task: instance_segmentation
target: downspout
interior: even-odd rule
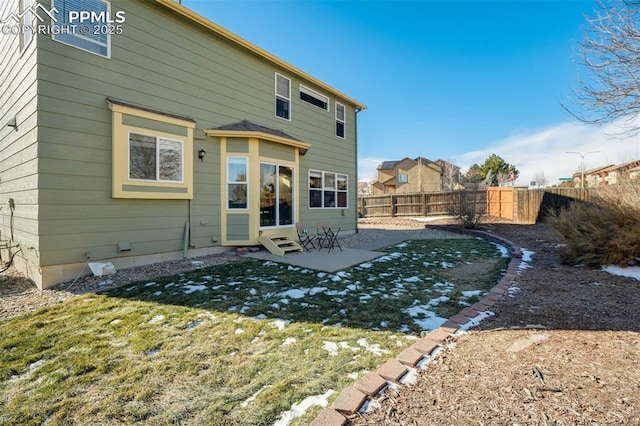
[[[355,110],[355,139],[356,173],[355,179],[356,185],[356,204],[355,211],[356,209],[355,223],[355,227],[356,233],[359,233],[358,222],[359,217],[358,212],[359,205],[357,201],[358,199],[358,119],[358,113],[362,111],[361,109],[356,107]]]

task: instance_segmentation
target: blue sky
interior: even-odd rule
[[[585,168],[640,158],[640,137],[623,140],[609,136],[621,130],[614,125],[603,128],[577,125],[559,103],[569,100],[579,72],[573,56],[585,23],[584,15],[593,13],[596,1],[371,1],[223,1],[183,0],[184,5],[367,105],[368,109],[359,115],[359,178],[364,179],[375,177],[375,168],[381,161],[421,156],[434,160],[444,158],[466,168],[495,152],[520,170],[519,184],[528,184],[536,173],[543,173],[551,184],[580,170],[580,157],[565,151],[601,151],[585,157]]]

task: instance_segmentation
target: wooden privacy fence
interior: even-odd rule
[[[541,221],[551,211],[555,212],[566,207],[577,200],[588,201],[592,200],[592,193],[589,188],[552,188],[532,189],[513,187],[490,187],[485,190],[465,191],[467,202],[471,201],[479,211],[486,208],[487,215],[510,220],[516,223],[531,224]],[[358,199],[359,217],[380,217],[445,215],[450,214],[452,210],[456,210],[456,204],[460,202],[460,191],[437,192],[362,196]]]
[[[517,223],[532,224],[539,222],[550,212],[556,212],[568,206],[577,200],[588,201],[592,200],[592,193],[589,188],[550,188],[532,189],[513,187],[491,187],[487,189],[488,195],[488,215],[511,220]]]
[[[361,196],[358,200],[360,217],[377,217],[384,216],[388,217],[405,216],[449,215],[451,210],[459,201],[459,197],[460,191],[447,191],[445,192],[434,192],[399,194],[392,194],[365,196]],[[485,208],[487,192],[483,190],[466,192],[478,207]]]

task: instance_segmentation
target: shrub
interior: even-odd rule
[[[566,245],[560,249],[561,260],[567,264],[584,264],[592,266],[599,266],[613,264],[624,266],[636,265],[640,260],[640,185],[613,185],[607,187],[594,189],[594,197],[592,202],[586,202],[576,201],[567,208],[549,216],[548,222],[560,235]]]
[[[479,190],[477,186],[472,185],[471,189],[456,190],[453,194],[453,203],[447,208],[447,212],[454,217],[457,221],[461,223],[464,228],[471,229],[476,228],[486,211],[486,199],[482,196],[483,192]]]

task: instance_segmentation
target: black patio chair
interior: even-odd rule
[[[297,234],[299,243],[304,250],[309,251],[309,247],[316,249],[316,246],[314,242],[317,236],[313,235],[309,235],[308,231],[302,223],[298,222],[296,225]]]
[[[318,249],[327,248],[329,252],[333,249],[337,247],[342,251],[342,248],[338,240],[338,236],[341,228],[340,227],[335,231],[333,230],[328,222],[317,222],[317,229]]]

